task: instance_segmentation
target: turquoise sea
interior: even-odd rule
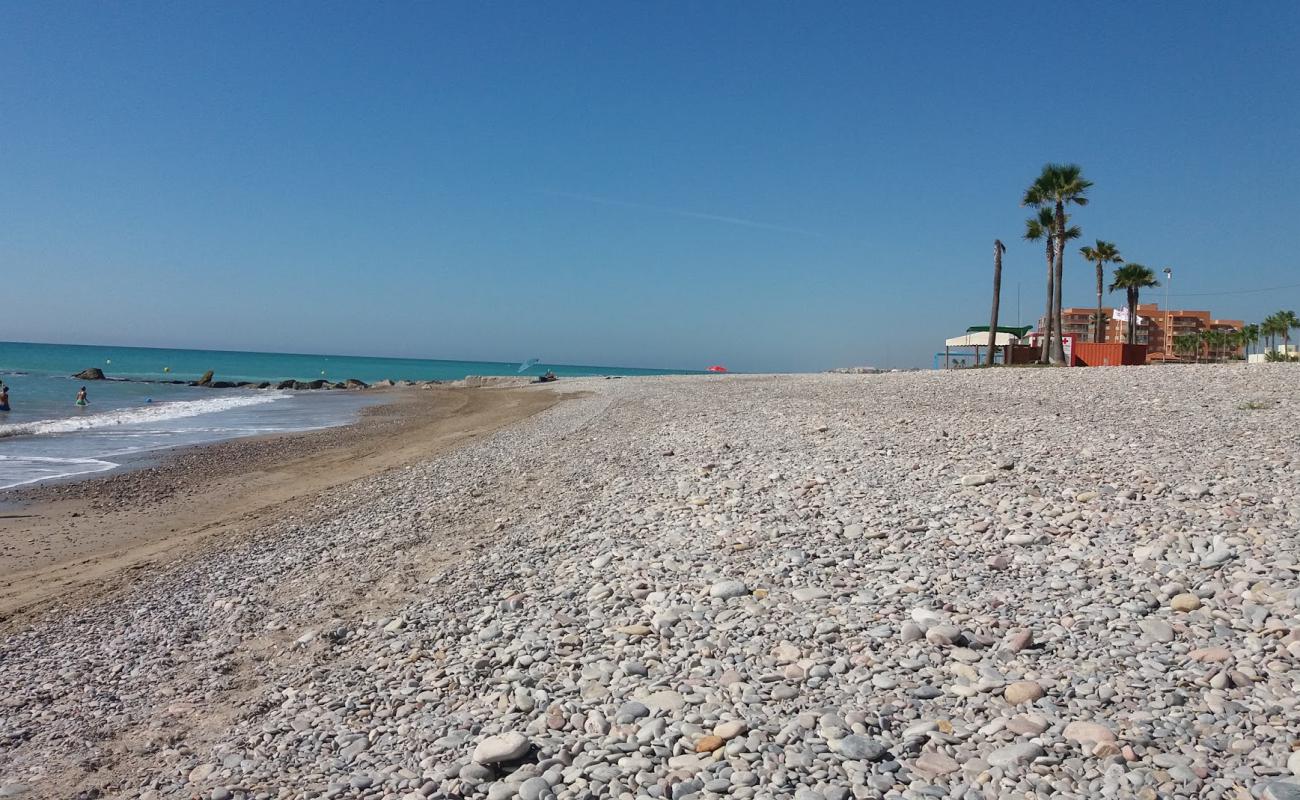
[[[261,389],[214,389],[138,381],[195,380],[210,369],[218,381],[343,380],[355,378],[371,383],[381,380],[456,380],[469,375],[540,375],[549,370],[562,377],[584,376],[678,374],[682,371],[537,363],[521,373],[519,363],[480,362],[317,355],[0,342],[0,381],[9,387],[10,412],[0,411],[0,489],[106,471],[154,450],[258,434],[306,430],[349,423],[363,407],[382,400],[367,392],[324,391],[296,392]],[[109,378],[131,378],[135,381],[79,381],[70,376],[91,367],[100,367]],[[90,403],[84,407],[74,405],[77,389],[86,386]]]

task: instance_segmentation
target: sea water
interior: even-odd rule
[[[300,392],[250,389],[214,389],[147,381],[193,381],[211,369],[216,380],[235,381],[326,380],[456,380],[469,375],[519,375],[519,364],[343,356],[13,343],[0,342],[0,380],[9,387],[11,411],[0,413],[0,489],[50,480],[77,477],[111,470],[142,453],[245,436],[316,429],[349,423],[364,406],[383,401],[381,396],[363,392],[325,391]],[[561,376],[676,374],[672,371],[538,363],[522,374],[535,376],[549,370]],[[81,381],[70,376],[91,367],[100,367],[109,378],[128,378],[132,381]],[[75,406],[77,390],[85,385],[90,403],[83,407]]]

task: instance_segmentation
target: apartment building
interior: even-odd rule
[[[1211,330],[1235,331],[1243,329],[1244,321],[1214,318],[1209,310],[1162,309],[1155,303],[1138,305],[1139,321],[1136,328],[1136,342],[1148,346],[1148,362],[1185,360],[1179,354],[1175,354],[1173,342],[1176,337]],[[1063,332],[1076,334],[1080,342],[1094,341],[1096,308],[1069,307],[1062,309]],[[1115,306],[1103,306],[1102,311],[1105,321],[1103,342],[1128,342],[1128,322],[1115,319]],[[1234,355],[1243,356],[1245,350],[1239,347]],[[1043,330],[1044,320],[1040,318],[1038,330]],[[1119,312],[1124,315],[1125,307]]]

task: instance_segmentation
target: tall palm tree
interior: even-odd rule
[[[1022,205],[1053,209],[1053,231],[1055,242],[1055,263],[1053,271],[1052,304],[1053,329],[1049,357],[1049,363],[1064,364],[1062,317],[1063,263],[1067,226],[1066,204],[1087,205],[1086,193],[1093,183],[1084,179],[1080,167],[1074,164],[1046,164],[1039,176],[1027,190],[1022,201]]]
[[[994,247],[994,260],[993,293],[988,348],[987,363],[990,367],[994,364],[995,342],[996,342],[999,310],[1001,277],[1002,273],[1002,257],[1006,249],[1003,243],[995,238]]]
[[[1028,241],[1045,241],[1047,268],[1047,297],[1040,359],[1041,363],[1048,363],[1053,329],[1057,330],[1054,320],[1053,307],[1055,280],[1054,261],[1055,253],[1054,214],[1052,208],[1040,208],[1037,215],[1026,220],[1026,230],[1023,238]],[[1076,226],[1067,226],[1065,235],[1066,241],[1081,238],[1081,229]]]
[[[1126,291],[1129,316],[1128,327],[1128,344],[1136,344],[1137,320],[1137,307],[1140,293],[1140,289],[1160,286],[1153,271],[1141,264],[1131,262],[1116,269],[1113,274],[1113,279],[1108,291],[1113,292],[1121,288]]]
[[[1241,332],[1242,336],[1242,341],[1246,349],[1246,354],[1249,358],[1251,348],[1260,340],[1261,333],[1259,324],[1247,324]]]
[[[1259,324],[1260,331],[1263,338],[1267,340],[1266,350],[1275,350],[1276,346],[1277,322],[1278,322],[1276,313],[1264,318]]]
[[[1196,334],[1183,334],[1174,337],[1173,341],[1174,347],[1176,352],[1180,352],[1186,355],[1192,355],[1199,361],[1200,339]]]
[[[1102,326],[1103,314],[1102,310],[1103,300],[1104,266],[1109,263],[1124,263],[1116,246],[1112,243],[1098,239],[1093,247],[1085,246],[1079,249],[1085,260],[1094,263],[1096,274],[1096,292],[1097,308],[1095,320],[1094,342],[1100,343],[1104,341],[1105,330]]]
[[[1300,328],[1300,319],[1294,311],[1290,310],[1276,312],[1278,332],[1282,335],[1284,344],[1284,350],[1289,350],[1289,333],[1292,328]]]

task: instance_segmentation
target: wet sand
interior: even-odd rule
[[[470,389],[440,388],[391,389],[391,402],[367,409],[356,424],[304,433],[240,439],[173,451],[149,466],[82,481],[16,489],[0,494],[0,630],[12,630],[47,612],[124,586],[155,568],[207,547],[226,544],[287,516],[312,520],[320,493],[361,478],[406,466],[479,438],[555,404],[561,396],[548,389]]]

